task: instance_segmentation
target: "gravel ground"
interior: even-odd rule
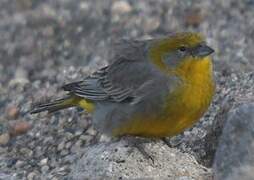
[[[32,116],[27,113],[33,103],[46,100],[50,97],[59,97],[63,92],[59,89],[64,83],[80,79],[105,64],[110,54],[110,41],[122,37],[135,38],[144,38],[166,34],[177,31],[198,31],[206,35],[208,43],[216,50],[214,57],[218,89],[214,102],[209,111],[195,127],[172,139],[171,143],[182,151],[194,154],[199,162],[210,168],[221,127],[215,119],[223,113],[223,109],[240,102],[253,99],[253,87],[254,51],[250,48],[254,46],[254,4],[254,0],[196,1],[185,0],[181,1],[157,0],[138,1],[90,0],[85,1],[75,0],[36,1],[30,0],[0,0],[0,7],[0,112],[0,179],[63,179],[70,171],[70,165],[76,161],[76,153],[85,153],[81,149],[100,140],[100,136],[91,126],[91,119],[88,114],[82,112],[78,109],[71,109],[51,115],[43,114]]]

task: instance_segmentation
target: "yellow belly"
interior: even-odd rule
[[[120,127],[113,130],[113,135],[116,136],[129,135],[133,135],[147,137],[170,137],[178,134],[185,130],[185,129],[190,127],[199,120],[199,119],[204,113],[207,109],[211,100],[210,96],[209,101],[204,102],[202,105],[193,106],[176,104],[173,108],[169,108],[165,113],[155,119],[155,118],[151,119],[147,116],[136,118],[131,119]]]
[[[196,112],[198,113],[194,115],[186,114],[174,114],[173,116],[165,118],[166,117],[158,117],[158,119],[141,118],[129,120],[129,122],[114,130],[113,133],[114,136],[131,135],[146,137],[152,137],[156,138],[165,137],[170,137],[176,135],[180,133],[185,129],[192,126],[194,123],[198,121],[201,116],[202,116],[203,112],[199,111],[201,112]]]

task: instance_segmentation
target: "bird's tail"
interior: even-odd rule
[[[39,113],[44,111],[48,111],[50,113],[63,109],[75,106],[77,105],[76,100],[77,102],[77,97],[69,96],[68,97],[62,98],[49,103],[47,103],[35,106],[30,112],[32,114]]]

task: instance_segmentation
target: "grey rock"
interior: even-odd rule
[[[144,143],[144,148],[147,153],[153,157],[154,163],[149,158],[145,158],[136,147],[130,146],[129,147],[128,142],[122,140],[117,142],[101,143],[90,147],[86,149],[86,152],[78,162],[72,165],[72,170],[69,178],[76,180],[89,179],[116,179],[120,178],[127,179],[143,178],[154,179],[189,179],[187,180],[196,179],[205,179],[211,175],[210,171],[204,167],[198,164],[193,156],[187,154],[171,148],[161,142]]]
[[[237,179],[246,180],[250,180],[254,178],[254,155],[253,157],[254,151],[254,103],[247,103],[249,104],[244,104],[232,110],[228,114],[228,118],[226,124],[223,129],[223,131],[216,154],[214,162],[214,166],[215,178],[217,180],[239,180]]]

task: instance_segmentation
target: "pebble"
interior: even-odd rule
[[[86,2],[81,2],[79,7],[80,7],[81,10],[85,11],[89,10],[89,4]]]
[[[5,145],[9,142],[10,138],[10,137],[9,133],[3,133],[5,134],[1,134],[0,137],[0,145]]]
[[[6,147],[1,147],[0,145],[0,154],[3,154],[7,152],[8,150],[8,148]],[[1,142],[0,144],[1,146]],[[3,145],[3,144],[2,143],[2,145]]]
[[[45,158],[41,160],[40,163],[41,166],[46,165],[48,161],[48,158]]]
[[[76,131],[74,135],[76,136],[80,136],[83,132],[78,130],[79,131]]]
[[[75,135],[70,132],[66,132],[65,135],[65,136],[67,140],[71,140],[74,136]]]
[[[78,122],[78,126],[82,128],[83,129],[87,129],[89,124],[88,121],[89,120],[83,119],[79,119]]]
[[[81,140],[86,141],[84,142],[88,143],[95,138],[93,137],[95,136],[87,135],[82,135],[78,138]]]
[[[49,168],[50,167],[46,165],[42,167],[41,170],[43,174],[46,174],[48,172]]]
[[[68,154],[70,152],[67,150],[62,150],[60,153],[61,156],[64,156]]]
[[[158,17],[153,17],[149,18],[146,18],[143,23],[143,27],[145,32],[148,33],[156,30],[160,25],[160,18]]]
[[[29,81],[27,77],[28,76],[26,71],[24,69],[20,68],[18,68],[17,70],[16,68],[15,77],[9,82],[9,86],[12,87],[14,87],[16,85],[24,85],[28,83],[29,83]]]
[[[10,125],[10,135],[14,137],[17,136],[27,133],[27,131],[31,129],[32,127],[33,126],[26,121],[17,121]]]
[[[94,136],[98,133],[97,132],[93,127],[92,127],[88,128],[89,129],[85,132],[89,135]]]
[[[59,145],[58,143],[57,150],[59,151],[63,150],[65,146],[65,142],[63,140]]]
[[[8,108],[7,106],[6,112],[7,118],[10,119],[16,119],[17,118],[19,114],[19,110],[17,106],[9,106]]]
[[[72,146],[72,142],[69,142],[65,144],[65,148],[68,149]]]
[[[25,164],[24,161],[19,160],[15,163],[15,167],[20,168]]]
[[[79,140],[75,143],[76,144],[72,146],[70,150],[72,153],[75,153],[79,152],[80,148],[81,148],[82,142],[83,141]]]
[[[76,156],[74,155],[66,155],[68,156],[64,157],[64,161],[67,163],[72,163],[76,160]]]
[[[27,177],[28,180],[35,180],[35,177],[38,175],[34,172],[30,172]]]
[[[124,14],[128,13],[132,11],[132,8],[130,4],[126,1],[121,0],[119,1],[115,1],[113,4],[111,9],[112,13],[119,14]]]
[[[196,9],[195,9],[193,10],[192,10],[186,14],[185,18],[185,22],[187,26],[197,26],[201,24],[204,19],[204,17],[201,13],[200,10]]]
[[[20,151],[23,155],[30,157],[33,155],[33,151],[27,148],[21,148]]]

